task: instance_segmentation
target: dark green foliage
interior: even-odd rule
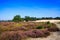
[[[20,15],[16,15],[15,17],[14,15],[13,21],[16,22],[22,21],[22,17],[21,19]]]
[[[39,26],[35,29],[43,29],[43,26]]]
[[[29,21],[30,19],[30,17],[29,16],[25,16],[25,21]]]
[[[49,20],[48,22],[45,23],[50,24]]]
[[[36,17],[33,17],[25,16],[24,20],[25,18],[25,21],[35,21],[36,19]]]
[[[30,21],[35,21],[36,19],[36,17],[30,17]]]
[[[60,17],[56,17],[53,19],[60,19]]]

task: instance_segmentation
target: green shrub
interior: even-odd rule
[[[45,23],[50,24],[49,20],[48,22]]]
[[[35,29],[43,29],[43,26],[39,26]]]

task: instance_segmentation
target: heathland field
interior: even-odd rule
[[[57,34],[56,35],[54,34],[52,35],[52,33],[59,32],[60,31],[59,29],[55,23],[51,23],[48,21],[48,22],[0,22],[0,40],[37,40],[37,39],[40,40],[41,39],[43,40],[43,39],[49,40],[47,38],[50,38],[58,35]],[[50,35],[50,37],[49,36]],[[51,36],[52,35],[52,36]],[[51,39],[52,40],[52,39]]]

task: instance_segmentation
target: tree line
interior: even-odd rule
[[[20,15],[15,15],[17,16],[14,16],[13,20],[14,22],[25,21],[31,21],[40,20],[44,20],[48,19],[46,20],[54,19],[58,20],[59,19],[60,21],[60,17],[54,17],[56,18],[50,17],[44,17],[40,18],[34,17],[26,16],[23,18],[22,19]]]
[[[45,19],[49,20],[54,19],[58,20],[59,19],[60,21],[60,17],[54,17],[56,18],[50,17],[44,17],[40,18],[34,17],[26,16],[23,18],[19,15],[15,15],[17,16],[13,16],[15,17],[11,20],[0,20],[0,22],[15,22],[26,21],[30,21],[41,20],[47,20]]]

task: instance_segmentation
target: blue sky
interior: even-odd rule
[[[21,15],[21,17],[27,16],[36,17],[58,17],[56,16],[60,17],[60,0],[0,0],[0,20],[9,20],[14,19],[12,18],[16,15]]]

